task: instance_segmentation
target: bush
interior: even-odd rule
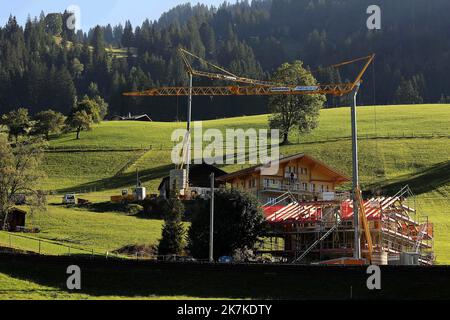
[[[136,215],[142,213],[144,209],[142,205],[132,203],[128,204],[129,203],[117,203],[107,202],[104,202],[100,203],[92,203],[86,206],[92,211],[99,212],[117,212],[124,213],[130,215]]]
[[[143,207],[141,205],[135,204],[127,204],[125,207],[125,212],[129,214],[130,215],[136,215],[142,212],[143,211]]]
[[[232,256],[236,250],[252,249],[261,237],[265,234],[266,228],[266,224],[265,219],[257,199],[251,195],[235,190],[221,190],[215,192],[214,239],[214,258],[216,259],[222,256]],[[209,248],[210,208],[210,200],[199,200],[199,210],[194,213],[191,226],[188,233],[189,237],[188,249],[193,257],[200,259],[204,259],[208,258]]]
[[[145,199],[143,202],[143,215],[148,218],[156,219],[160,219],[164,218],[164,213],[168,211],[169,209],[167,200],[161,197],[157,197],[159,198]]]

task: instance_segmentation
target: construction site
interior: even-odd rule
[[[181,48],[179,52],[185,65],[189,80],[189,87],[166,87],[149,89],[142,92],[128,92],[123,95],[133,97],[157,97],[184,96],[188,97],[187,133],[184,139],[182,151],[182,162],[171,172],[170,186],[176,186],[176,191],[185,199],[190,199],[192,194],[190,182],[192,102],[193,96],[240,96],[311,95],[351,96],[353,102],[351,110],[352,144],[352,190],[343,197],[335,197],[335,191],[331,200],[314,198],[306,200],[295,195],[295,191],[288,188],[287,192],[263,206],[266,218],[270,225],[271,230],[267,235],[268,240],[258,253],[262,255],[269,254],[280,262],[298,264],[349,265],[432,265],[435,259],[433,252],[433,226],[424,215],[418,213],[414,196],[409,187],[405,187],[394,196],[363,199],[359,178],[358,132],[357,125],[357,96],[365,73],[374,60],[374,54],[344,62],[328,67],[334,69],[359,63],[363,63],[361,68],[356,67],[357,75],[355,79],[344,83],[318,84],[313,86],[297,85],[289,85],[240,77]],[[194,87],[193,76],[245,85],[238,85],[214,87]],[[217,73],[196,70],[189,59],[193,59],[200,65],[214,69]]]
[[[265,214],[270,226],[270,231],[268,235],[270,239],[258,253],[262,255],[269,253],[282,261],[301,264],[348,265],[356,264],[395,265],[432,265],[434,261],[433,248],[433,224],[428,221],[428,217],[419,214],[415,208],[414,196],[407,186],[397,194],[392,197],[385,197],[373,198],[365,201],[359,199],[360,209],[360,218],[363,234],[361,245],[362,260],[354,259],[355,243],[355,230],[352,200],[348,199],[341,201],[327,201],[308,203],[297,202],[296,196],[289,192],[280,197],[276,202],[264,207]],[[291,202],[287,205],[280,205],[286,201]]]

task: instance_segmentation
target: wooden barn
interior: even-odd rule
[[[9,213],[7,219],[7,230],[11,232],[20,231],[20,230],[25,228],[26,216],[27,212],[23,210],[17,208],[13,208]]]

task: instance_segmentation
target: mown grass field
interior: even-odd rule
[[[372,190],[380,188],[392,193],[408,183],[416,194],[421,212],[426,213],[435,225],[435,250],[439,264],[450,264],[450,105],[417,105],[413,106],[394,106],[362,107],[358,109],[359,122],[361,179],[364,188]],[[121,189],[134,186],[137,169],[149,193],[156,193],[161,178],[167,175],[172,166],[170,156],[174,143],[170,141],[173,130],[186,127],[184,123],[163,123],[106,122],[94,126],[92,131],[81,133],[81,140],[76,140],[74,134],[65,134],[50,141],[50,149],[45,155],[44,169],[49,178],[42,182],[42,189],[55,191],[62,195],[66,192],[82,193],[81,197],[94,201],[107,201],[111,195],[120,194]],[[101,252],[111,251],[128,244],[142,243],[155,244],[160,236],[162,222],[137,218],[111,212],[99,213],[50,205],[47,212],[28,218],[28,226],[40,226],[42,230],[38,237]],[[294,134],[290,138],[291,144],[280,148],[283,155],[305,152],[340,170],[351,176],[350,108],[322,110],[319,128],[309,135],[299,137]],[[204,129],[267,128],[267,116],[256,116],[202,122]],[[0,286],[33,287],[25,281],[14,279],[0,273]],[[36,287],[30,297],[49,298],[54,294],[60,298],[65,298],[64,292],[53,292],[49,289]],[[36,251],[35,241],[25,242],[19,245],[24,250]],[[26,295],[9,291],[0,294],[0,299]],[[228,172],[240,169],[240,165],[223,167]],[[9,239],[7,235],[0,233],[0,245]],[[61,202],[59,197],[50,197],[51,204]],[[50,253],[64,254],[49,247]]]
[[[68,208],[64,206],[50,204],[46,212],[36,214],[30,217],[27,222],[29,227],[39,227],[42,231],[38,234],[29,236],[35,238],[39,238],[77,248],[87,249],[87,255],[92,249],[97,254],[106,254],[106,252],[111,252],[129,244],[142,244],[155,245],[160,237],[162,225],[162,221],[145,219],[114,212],[91,212],[84,209],[72,208]],[[12,243],[14,247],[29,251],[38,252],[38,242],[33,240],[28,240],[12,236]],[[41,249],[44,254],[67,254],[69,249],[45,243],[41,243]],[[7,245],[9,241],[8,233],[0,232],[0,245]],[[72,249],[71,254],[84,253]]]

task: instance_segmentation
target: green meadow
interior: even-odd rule
[[[171,141],[172,131],[185,127],[185,123],[104,122],[93,127],[91,131],[83,132],[79,141],[72,132],[51,139],[49,149],[45,154],[43,168],[48,176],[41,184],[41,188],[58,195],[50,197],[47,211],[28,217],[27,226],[41,228],[42,232],[35,236],[48,241],[39,249],[46,254],[67,254],[66,249],[50,243],[60,243],[100,254],[113,251],[129,244],[156,244],[161,234],[162,221],[142,219],[113,212],[90,212],[85,209],[69,208],[59,205],[62,195],[67,192],[76,192],[83,198],[96,202],[107,201],[111,195],[120,194],[122,188],[131,188],[135,183],[137,170],[149,193],[158,193],[157,188],[161,180],[174,167],[171,163],[171,152],[175,143]],[[435,238],[435,250],[438,264],[450,264],[450,105],[416,105],[412,106],[383,106],[358,108],[359,141],[361,181],[365,190],[381,189],[393,194],[405,185],[409,185],[416,194],[417,205],[421,213],[427,215],[434,224]],[[309,154],[350,176],[351,172],[350,108],[322,110],[319,128],[311,133],[300,137],[293,133],[290,138],[291,144],[281,147],[281,154],[285,156],[302,152]],[[65,292],[35,284],[0,273],[0,284],[2,288],[18,288],[17,291],[0,291],[0,298],[69,298]],[[208,121],[202,123],[204,129],[267,129],[267,115]],[[36,240],[18,239],[13,239],[13,246],[19,249],[35,252],[39,250]],[[0,247],[9,245],[9,234],[0,231]],[[241,165],[222,166],[228,172],[241,169]],[[30,296],[19,289],[31,288]],[[84,299],[90,297],[81,295],[74,298]]]
[[[405,185],[409,185],[417,195],[424,214],[428,215],[436,224],[436,251],[439,263],[450,263],[450,252],[445,244],[447,235],[444,231],[448,226],[450,182],[450,105],[402,105],[396,106],[358,107],[360,166],[361,182],[365,190],[385,189],[389,193],[394,193]],[[185,123],[103,122],[87,132],[82,132],[80,140],[76,140],[74,134],[65,134],[50,141],[51,151],[46,153],[44,167],[49,178],[43,183],[43,189],[59,192],[82,192],[83,196],[94,201],[106,201],[111,195],[119,194],[121,189],[135,185],[137,169],[149,193],[156,193],[162,177],[166,176],[173,166],[170,159],[175,142],[171,141],[172,131],[186,127]],[[309,154],[351,176],[351,151],[350,108],[322,110],[319,127],[311,133],[300,137],[293,133],[290,138],[291,143],[280,150],[283,156],[303,152]],[[267,115],[222,119],[202,122],[203,130],[218,129],[223,132],[227,129],[267,129]],[[242,164],[222,167],[229,172],[243,168]]]

